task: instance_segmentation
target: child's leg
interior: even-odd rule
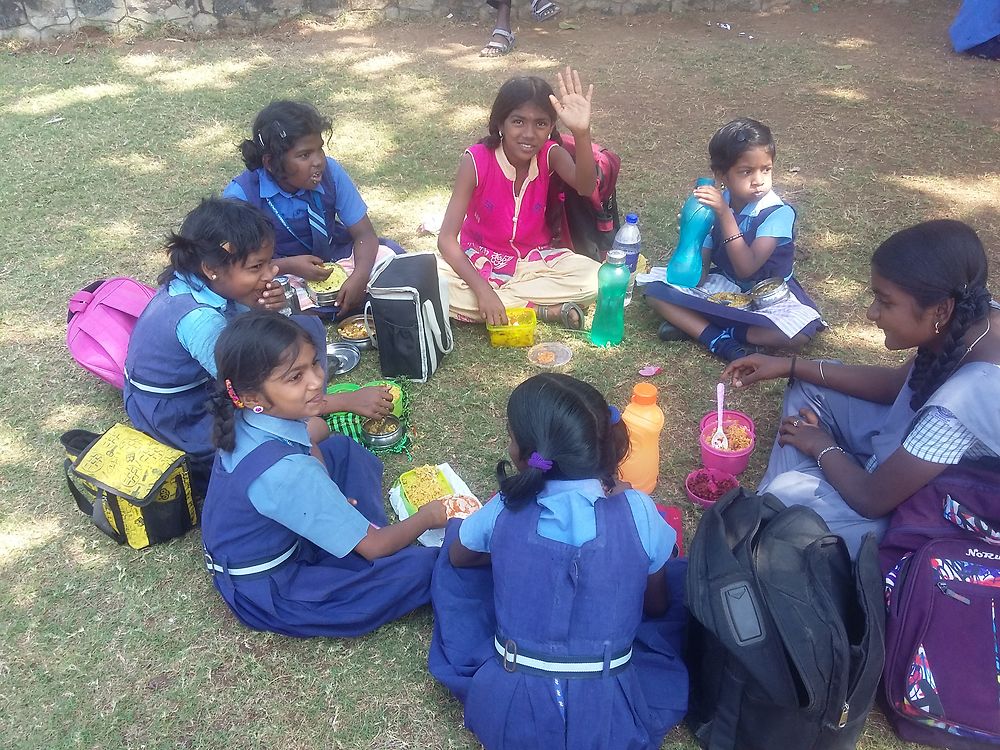
[[[479,305],[477,297],[468,285],[443,258],[438,257],[438,275],[447,282],[449,293],[449,316],[457,321],[476,323],[483,323],[483,318],[479,311]],[[506,308],[523,307],[527,301],[513,294],[505,286],[494,290]]]
[[[647,297],[650,306],[675,327],[702,343],[709,351],[726,361],[731,361],[747,355],[741,343],[734,337],[734,330],[730,328],[723,328],[709,321],[697,313],[683,307],[655,298]]]
[[[780,349],[797,352],[810,342],[810,337],[800,333],[790,338],[786,336],[779,330],[755,326],[747,328],[745,336],[746,342],[758,346]]]
[[[357,509],[372,523],[380,527],[388,525],[382,494],[382,478],[383,464],[377,457],[349,438],[343,435],[333,435],[320,443],[317,447],[321,453],[329,475],[347,498],[357,500]]]
[[[488,43],[480,52],[480,57],[498,57],[508,54],[514,46],[514,37],[511,31],[511,0],[497,0],[489,3],[497,8],[497,16],[492,35]]]

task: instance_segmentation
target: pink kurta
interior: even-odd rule
[[[555,142],[547,141],[532,161],[519,195],[513,191],[516,171],[507,158],[502,147],[492,150],[482,144],[475,144],[466,150],[473,158],[476,174],[476,183],[459,236],[460,244],[479,274],[498,289],[513,277],[518,260],[543,260],[548,262],[571,251],[551,248],[552,236],[546,221],[546,212],[551,174],[548,156]]]

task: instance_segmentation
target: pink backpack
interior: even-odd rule
[[[131,278],[117,277],[106,280],[98,280],[78,292],[69,300],[67,322],[67,345],[72,356],[83,368],[119,389],[123,388],[125,362],[130,335],[140,315],[155,294],[156,290]]]

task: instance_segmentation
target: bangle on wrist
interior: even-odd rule
[[[827,381],[823,368],[824,362],[823,360],[819,360],[818,363],[819,372],[822,383],[824,386],[829,387]]]
[[[731,242],[743,237],[745,235],[741,232],[733,235],[723,240],[721,244],[724,246]]]
[[[787,383],[788,381],[788,385],[792,385],[795,381],[795,369],[796,365],[797,355],[792,355],[791,360],[789,373]]]
[[[818,467],[822,468],[821,460],[823,456],[827,453],[831,451],[838,451],[846,455],[846,451],[837,445],[833,445],[825,448],[818,453],[816,457],[816,462]]]

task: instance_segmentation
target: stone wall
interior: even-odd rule
[[[481,0],[0,0],[0,37],[19,37],[34,41],[42,41],[86,27],[99,27],[113,34],[134,34],[150,27],[170,25],[196,33],[263,28],[302,13],[323,17],[335,17],[346,12],[372,12],[389,19],[411,19],[452,17],[458,20],[491,20],[495,12]],[[585,11],[616,15],[629,15],[647,12],[683,12],[691,10],[721,11],[736,10],[760,12],[801,0],[557,0],[569,14]],[[514,0],[514,17],[527,21],[529,14],[527,0]],[[876,2],[908,2],[904,0],[872,0]]]

